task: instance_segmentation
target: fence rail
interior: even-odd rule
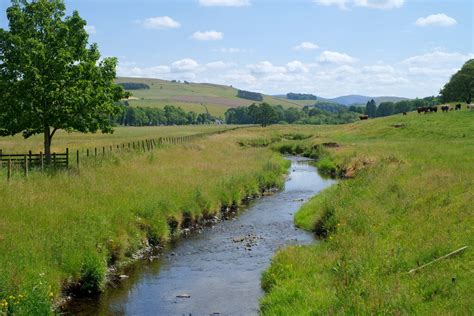
[[[209,136],[239,129],[245,127],[236,127],[212,132],[195,134],[185,136],[165,137],[146,139],[105,146],[79,149],[75,150],[75,164],[79,168],[81,159],[84,158],[88,159],[92,158],[103,157],[112,153],[137,152],[145,152],[153,150],[162,145],[174,145],[189,142]],[[23,173],[27,178],[29,172],[33,167],[42,171],[47,167],[58,168],[68,168],[74,160],[71,160],[69,147],[64,153],[51,153],[51,163],[46,166],[46,157],[44,153],[33,153],[30,151],[26,154],[4,154],[0,148],[0,168],[7,167],[7,179],[10,180],[13,174],[15,167],[23,169]]]

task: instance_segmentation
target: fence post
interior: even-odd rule
[[[24,173],[26,179],[28,176],[28,162],[27,155],[24,155]]]
[[[41,171],[44,171],[44,157],[42,152],[40,152],[40,167]]]
[[[55,169],[56,167],[56,153],[53,153],[53,165]]]
[[[77,166],[79,169],[80,161],[80,157],[79,150],[77,150],[76,153],[76,160]]]
[[[97,157],[97,148],[95,147],[94,149],[95,153],[95,157]]]
[[[86,156],[89,157],[89,149],[87,148],[86,152]]]
[[[3,156],[2,158],[3,154],[2,149],[0,149],[0,170],[2,167],[3,161],[2,160]]]
[[[105,155],[105,146],[103,146],[103,151],[102,149],[103,155],[104,157]]]
[[[12,174],[12,161],[10,157],[8,160],[8,164],[7,169],[8,167],[7,174],[7,180],[10,181]]]
[[[66,168],[69,168],[69,148],[66,148]]]
[[[28,154],[29,156],[29,164],[31,167],[32,163],[32,152],[30,149]]]

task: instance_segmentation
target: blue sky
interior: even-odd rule
[[[132,0],[67,0],[66,4],[69,12],[76,9],[89,23],[90,42],[97,42],[103,56],[115,56],[119,58],[118,75],[218,83],[270,94],[292,92],[313,93],[327,98],[344,94],[389,95],[420,97],[436,94],[449,77],[467,60],[474,57],[473,0],[221,0]],[[0,0],[0,27],[7,27],[5,11],[10,1]]]

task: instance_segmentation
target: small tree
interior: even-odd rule
[[[444,86],[440,93],[442,97],[443,102],[454,102],[463,101],[469,104],[474,96],[474,58],[465,63],[461,69],[451,77],[450,81]]]
[[[366,113],[370,118],[376,117],[377,107],[377,106],[374,100],[373,99],[369,101],[368,100],[366,107]]]
[[[120,106],[115,103],[126,95],[121,87],[114,84],[117,60],[113,58],[101,59],[96,43],[88,46],[88,35],[84,28],[86,23],[75,10],[71,16],[65,17],[65,6],[62,0],[38,0],[29,2],[25,0],[12,0],[12,4],[7,10],[7,17],[9,21],[9,30],[0,29],[0,90],[3,94],[0,100],[0,135],[5,136],[22,132],[25,138],[42,132],[44,136],[44,150],[47,162],[51,162],[51,142],[56,131],[62,129],[67,131],[92,132],[101,131],[105,133],[112,132],[111,117],[120,111]]]
[[[260,124],[262,127],[266,127],[268,125],[275,123],[278,118],[277,114],[274,110],[270,105],[266,103],[263,103],[258,106],[258,110],[256,115],[256,123]]]

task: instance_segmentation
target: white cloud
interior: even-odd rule
[[[228,48],[224,47],[225,48],[213,49],[211,50],[214,52],[219,52],[229,54],[244,53],[248,53],[253,52],[253,51],[249,49],[233,48],[232,47]]]
[[[286,72],[286,68],[284,67],[275,66],[271,63],[268,61],[263,61],[256,64],[247,65],[247,67],[253,75],[262,76],[263,75],[282,73]]]
[[[294,50],[314,50],[319,48],[319,46],[318,45],[311,42],[303,42],[298,45],[293,47]]]
[[[381,64],[375,64],[377,65],[365,66],[362,68],[363,72],[371,74],[394,74],[395,72],[395,68],[389,65]]]
[[[232,67],[236,64],[232,63],[229,63],[222,61],[213,61],[215,62],[210,62],[205,65],[207,69],[224,69]]]
[[[313,2],[319,5],[326,6],[335,6],[340,9],[347,10],[349,5],[360,7],[364,7],[378,9],[388,9],[399,8],[404,5],[405,0],[313,0]]]
[[[348,55],[347,54],[333,51],[325,51],[321,53],[319,58],[319,62],[324,63],[345,64],[352,63],[356,63],[357,59]]]
[[[96,27],[93,25],[87,25],[85,26],[84,27],[85,31],[90,35],[92,34],[96,34],[97,32]]]
[[[148,29],[161,29],[174,28],[178,28],[182,25],[181,24],[170,17],[168,16],[164,16],[160,17],[154,17],[148,18],[143,21],[143,26]]]
[[[324,6],[336,6],[340,9],[347,9],[346,3],[347,5],[348,1],[349,0],[313,0],[313,2],[319,5]]]
[[[223,34],[222,32],[212,31],[203,31],[205,32],[197,31],[199,32],[195,32],[191,37],[196,40],[203,41],[210,41],[219,40],[223,39]]]
[[[293,73],[308,73],[309,71],[308,66],[307,66],[300,61],[296,60],[288,63],[287,62],[286,68],[288,72]]]
[[[377,9],[388,9],[399,8],[403,6],[405,1],[406,0],[354,0],[354,3],[356,6],[365,7]]]
[[[452,63],[458,64],[466,62],[469,59],[474,58],[474,53],[464,54],[456,52],[449,52],[438,50],[434,51],[430,52],[420,55],[413,56],[406,59],[402,61],[403,64],[412,65],[412,66],[427,65],[439,66],[444,64],[454,64]]]
[[[251,4],[250,0],[199,0],[199,4],[202,6],[216,6],[233,7],[237,7],[248,6]]]
[[[197,70],[199,67],[199,63],[194,60],[190,58],[186,58],[173,62],[171,65],[171,70],[175,72],[185,72]]]
[[[419,17],[415,23],[418,26],[440,26],[444,27],[453,26],[457,24],[457,21],[453,18],[443,13],[439,13],[441,14],[433,14],[426,17]]]

